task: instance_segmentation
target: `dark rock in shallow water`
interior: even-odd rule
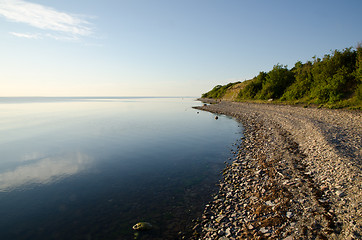
[[[150,223],[146,222],[140,222],[136,224],[132,227],[135,230],[143,231],[147,230],[151,230],[153,227]]]

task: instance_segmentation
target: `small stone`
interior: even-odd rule
[[[219,240],[228,240],[230,239],[224,236],[222,237],[220,237]]]
[[[293,240],[293,237],[291,236],[289,236],[283,239],[284,240]]]
[[[324,185],[321,187],[321,191],[327,191],[328,190],[328,186]]]
[[[260,175],[264,174],[264,171],[263,170],[259,170],[255,172],[256,175]]]
[[[338,197],[344,197],[346,194],[342,191],[338,190],[335,192]]]
[[[286,215],[287,218],[291,218],[293,214],[292,212],[287,212]]]
[[[225,234],[227,237],[231,235],[231,231],[230,228],[228,228],[225,230]]]
[[[214,221],[218,222],[222,221],[225,216],[223,215],[219,215],[217,219]]]
[[[271,201],[266,201],[265,204],[272,207],[276,205]]]
[[[264,234],[269,232],[269,230],[267,228],[263,227],[262,228],[261,227],[259,231],[263,233]]]

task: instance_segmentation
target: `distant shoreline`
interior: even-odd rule
[[[137,98],[163,98],[161,99],[168,98],[177,98],[175,99],[182,98],[195,98],[197,97],[187,96],[0,96],[0,99],[127,99],[132,98],[130,99]]]
[[[91,97],[84,97],[80,96],[72,97],[73,96],[68,97],[60,96],[62,97],[52,96],[53,97],[45,96],[39,96],[41,97],[33,96],[27,96],[23,97],[0,97],[0,104],[3,103],[20,103],[43,102],[64,102],[79,101],[77,102],[84,101],[109,101],[126,100],[130,99],[134,100],[141,99],[181,99],[186,98],[191,99],[195,98],[196,99],[195,97],[180,97],[176,96],[172,97],[172,96],[169,97],[165,96],[161,97],[153,96],[136,96],[114,97],[101,96]]]
[[[195,108],[202,110],[230,116],[242,122],[245,128],[245,137],[232,164],[226,166],[223,174],[224,178],[220,183],[219,192],[205,210],[200,222],[195,227],[200,235],[195,235],[195,239],[238,238],[305,239],[316,238],[337,239],[358,238],[362,236],[362,210],[360,205],[362,201],[361,176],[362,116],[360,111],[350,111],[296,107],[266,104],[241,103],[200,99],[208,103],[215,103]]]

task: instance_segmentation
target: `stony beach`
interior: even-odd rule
[[[362,151],[362,115],[360,111],[335,110],[268,104],[242,103],[221,101],[213,104],[205,105],[197,109],[231,116],[242,123],[245,129],[243,142],[235,149],[235,158],[228,162],[219,185],[219,190],[211,202],[207,204],[201,218],[194,227],[194,239],[283,239],[287,240],[298,239],[362,239],[362,182],[361,173]]]

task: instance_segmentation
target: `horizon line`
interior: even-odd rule
[[[0,96],[0,98],[192,98],[197,97],[199,96]]]

